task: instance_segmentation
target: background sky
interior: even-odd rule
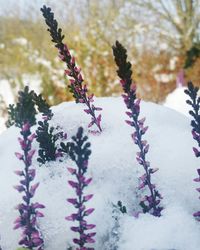
[[[26,0],[0,0],[0,15],[9,15],[9,13],[13,12],[18,11],[19,14],[23,16],[26,15],[26,11],[29,6],[30,6],[35,9],[35,8],[39,8],[45,4],[48,4],[49,2],[53,2],[55,1],[41,0],[36,0],[32,1]]]

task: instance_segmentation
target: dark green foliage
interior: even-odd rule
[[[41,11],[45,19],[45,21],[48,27],[50,27],[46,30],[50,33],[52,40],[51,40],[54,44],[55,42],[55,47],[59,49],[59,50],[63,55],[65,59],[67,64],[69,65],[71,62],[72,57],[71,56],[66,49],[66,45],[63,44],[64,35],[62,35],[62,29],[60,28],[58,28],[58,23],[56,19],[54,19],[54,14],[51,10],[51,8],[47,7],[44,5],[42,9],[41,7]],[[75,86],[71,84],[68,87],[70,91],[75,99],[76,103],[79,103],[79,99],[83,97],[76,91],[76,90]],[[75,75],[73,72],[71,76],[75,77],[76,81],[79,82],[78,78],[77,80]]]
[[[37,106],[39,112],[41,112],[43,116],[43,121],[39,121],[38,123],[38,127],[36,131],[36,139],[39,144],[38,156],[37,161],[43,164],[46,162],[56,160],[57,154],[57,149],[56,142],[58,139],[58,134],[54,134],[54,127],[50,127],[49,125],[49,121],[53,116],[53,114],[48,103],[43,98],[41,94],[40,95],[34,94],[34,101]]]
[[[185,92],[190,98],[191,99],[186,101],[187,103],[188,104],[192,106],[192,110],[189,111],[189,114],[194,118],[191,122],[191,126],[194,128],[197,133],[200,133],[200,116],[199,112],[200,106],[200,97],[198,97],[198,94],[199,88],[194,86],[192,82],[189,82],[188,85],[188,89],[185,90]]]
[[[145,204],[142,200],[139,204],[141,207],[143,211],[143,213],[148,213],[149,211],[149,207],[145,205]]]
[[[40,148],[38,151],[39,158],[38,156],[37,161],[43,164],[48,161],[52,161],[56,160],[56,154],[57,148],[55,144],[58,139],[58,136],[55,134],[53,134],[54,130],[54,128],[49,126],[48,120],[43,120],[45,121],[39,121],[38,124],[39,125],[37,130],[36,131],[36,136],[37,134],[36,140],[39,142]]]
[[[83,136],[83,129],[84,128],[80,127],[76,135],[72,137],[72,142],[68,142],[67,144],[61,143],[61,151],[67,153],[73,161],[75,161],[77,165],[82,163],[88,160],[91,153],[91,150],[89,149],[91,145],[89,142],[85,142],[89,139],[88,138],[87,136]]]
[[[132,75],[131,64],[128,60],[127,62],[127,51],[117,40],[116,43],[113,47],[112,45],[112,47],[115,60],[116,64],[118,67],[117,73],[119,77],[125,84],[122,83],[123,88],[125,92],[126,93],[130,92],[130,90],[132,82]]]
[[[38,151],[39,156],[37,160],[41,163],[45,163],[46,161],[55,160],[56,158],[57,148],[55,144],[59,137],[62,137],[62,133],[53,134],[54,128],[49,126],[49,120],[52,118],[53,114],[48,103],[43,98],[41,94],[37,95],[34,91],[30,91],[27,85],[23,91],[19,91],[18,103],[15,105],[9,105],[8,112],[9,118],[6,124],[9,127],[15,124],[15,126],[20,127],[28,121],[31,126],[36,124],[36,119],[35,117],[37,113],[36,108],[37,106],[38,111],[42,113],[43,117],[43,121],[38,121],[38,127],[36,131],[36,140],[38,141],[40,149]]]
[[[56,20],[54,18],[54,14],[55,13],[51,12],[51,8],[47,7],[44,5],[42,9],[41,7],[41,13],[42,11],[46,23],[49,28],[47,30],[49,31],[52,38],[52,42],[57,44],[54,46],[57,47],[59,49],[63,49],[64,45],[62,41],[63,41],[64,37],[64,35],[62,35],[62,29],[60,28],[58,28],[58,24]]]
[[[33,98],[34,102],[38,108],[38,111],[42,113],[45,116],[49,118],[47,119],[51,119],[53,115],[53,114],[48,103],[47,103],[45,99],[44,100],[41,94],[37,95],[35,92]]]
[[[15,124],[15,105],[13,104],[9,104],[9,107],[7,108],[8,114],[8,120],[6,122],[6,127],[8,127],[8,128]]]
[[[62,142],[60,143],[60,147],[59,151],[64,153],[69,154],[70,144],[71,143],[66,143],[66,144]]]
[[[121,201],[118,201],[117,205],[121,213],[123,214],[127,213],[127,209],[126,208],[122,203]]]
[[[13,125],[20,127],[25,123],[28,122],[31,126],[36,124],[36,119],[35,117],[37,113],[36,109],[36,105],[39,112],[40,112],[50,120],[52,118],[53,114],[48,104],[45,99],[43,99],[41,94],[37,95],[33,90],[29,91],[29,87],[25,86],[24,90],[18,92],[18,101],[16,105],[12,104],[13,105],[10,104],[8,108],[8,121],[6,122],[6,126],[9,127]]]
[[[200,57],[200,44],[198,44],[194,45],[189,51],[187,51],[186,55],[186,59],[185,63],[184,68],[188,68],[193,66],[193,65],[197,59],[198,58]]]
[[[25,86],[24,90],[18,92],[18,101],[16,105],[9,105],[8,111],[9,117],[7,123],[6,122],[7,126],[8,126],[14,125],[18,127],[22,127],[23,124],[28,122],[31,126],[36,124],[36,119],[35,117],[36,113],[35,104],[33,100],[34,92],[35,91],[29,91],[29,87],[27,86]]]

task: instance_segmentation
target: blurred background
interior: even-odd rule
[[[97,96],[118,96],[122,93],[117,75],[111,47],[117,39],[127,48],[129,59],[133,66],[133,75],[138,87],[138,95],[144,100],[162,104],[177,102],[182,109],[181,93],[177,94],[177,88],[182,90],[190,79],[196,85],[200,86],[200,0],[97,0],[63,0],[57,1],[49,0],[37,0],[33,1],[25,0],[0,0],[0,110],[2,119],[0,125],[2,129],[6,114],[6,107],[11,103],[15,103],[18,90],[28,85],[37,92],[41,92],[51,105],[55,105],[61,102],[72,100],[71,95],[66,88],[67,80],[64,76],[65,65],[58,59],[57,52],[52,43],[41,13],[40,9],[44,4],[51,7],[65,35],[65,41],[76,59],[78,64],[81,68],[86,82],[89,86],[89,90]],[[166,101],[172,91],[176,92],[175,101]]]

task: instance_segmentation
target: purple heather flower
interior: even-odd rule
[[[84,80],[82,74],[81,75],[81,70],[76,64],[76,62],[74,56],[72,56],[70,51],[67,45],[63,43],[64,36],[62,34],[61,36],[62,29],[58,28],[58,24],[56,20],[54,19],[54,15],[51,11],[51,9],[46,7],[45,5],[41,10],[46,21],[46,23],[49,27],[48,30],[50,34],[53,39],[51,40],[56,44],[55,46],[58,50],[59,54],[59,58],[67,65],[67,69],[64,71],[66,76],[69,78],[69,83],[70,81],[69,87],[70,91],[75,99],[76,102],[85,104],[88,107],[84,111],[91,116],[91,121],[88,126],[88,128],[92,127],[95,124],[100,134],[102,132],[101,123],[101,116],[97,116],[95,112],[95,111],[99,111],[102,109],[91,104],[94,102],[93,96],[94,98],[94,94],[88,94],[88,90],[86,85],[82,83],[84,82]]]
[[[189,111],[189,113],[192,117],[191,125],[192,127],[192,135],[193,139],[197,142],[198,148],[194,147],[193,146],[193,151],[196,157],[200,157],[200,115],[200,98],[198,95],[199,88],[194,86],[191,81],[188,84],[188,88],[185,91],[185,93],[189,96],[190,100],[187,100],[186,103],[192,107],[192,110]],[[199,221],[200,221],[200,211],[198,211],[193,214],[195,218]],[[196,182],[200,182],[200,169],[197,169],[197,171],[198,177],[193,180]],[[196,188],[197,191],[200,192],[200,188]]]
[[[31,200],[35,193],[35,192],[39,185],[38,183],[31,185],[31,182],[34,180],[36,172],[35,169],[31,168],[32,160],[35,150],[31,150],[31,145],[36,135],[30,133],[30,126],[27,122],[21,127],[21,132],[22,138],[18,139],[22,149],[23,153],[14,153],[19,160],[23,160],[24,164],[24,170],[18,170],[14,172],[22,178],[19,185],[13,186],[18,192],[23,193],[23,203],[20,203],[16,208],[19,212],[19,216],[14,222],[14,229],[22,228],[22,237],[19,242],[19,245],[22,245],[30,249],[43,250],[43,240],[38,228],[37,223],[37,218],[45,216],[38,210],[44,208],[44,205],[37,203],[32,203]]]
[[[23,155],[20,153],[16,152],[15,154],[16,156],[19,160],[23,160]]]
[[[113,46],[113,51],[116,63],[118,67],[117,73],[121,80],[120,81],[122,87],[124,91],[122,95],[125,104],[128,110],[126,113],[130,120],[124,120],[128,125],[134,128],[134,132],[131,135],[132,139],[139,149],[139,152],[136,153],[136,159],[143,168],[145,173],[138,179],[140,180],[138,190],[142,189],[147,188],[150,194],[147,199],[146,197],[141,200],[140,204],[142,208],[144,213],[148,212],[155,216],[161,216],[161,212],[163,207],[159,206],[160,201],[162,198],[157,189],[155,185],[151,183],[151,175],[155,172],[150,167],[150,163],[146,160],[146,156],[149,150],[149,145],[146,140],[142,139],[149,127],[144,125],[146,118],[139,118],[140,112],[140,105],[141,99],[136,98],[136,84],[132,80],[131,76],[132,74],[131,67],[131,63],[127,61],[127,56],[126,49],[117,41],[115,46]]]
[[[89,250],[94,248],[85,247],[86,244],[91,244],[95,242],[94,237],[96,233],[94,232],[90,233],[86,233],[86,231],[95,228],[95,224],[87,224],[85,216],[86,217],[94,212],[94,208],[86,208],[85,203],[89,201],[93,196],[93,194],[89,194],[85,195],[84,193],[85,189],[91,182],[93,178],[86,178],[85,176],[87,171],[88,163],[88,159],[91,152],[89,149],[90,145],[87,141],[87,137],[83,137],[83,129],[79,127],[78,133],[77,131],[76,137],[72,137],[73,141],[70,145],[69,155],[72,159],[76,163],[77,169],[71,168],[67,168],[70,173],[75,177],[76,181],[71,181],[73,180],[68,181],[69,185],[74,189],[77,196],[76,198],[68,198],[67,201],[74,206],[78,213],[74,213],[64,219],[71,221],[77,221],[79,226],[71,226],[71,230],[79,234],[79,238],[73,238],[73,242],[79,246],[77,250],[85,249]],[[75,155],[81,160],[77,161],[74,159]]]

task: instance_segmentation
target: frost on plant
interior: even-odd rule
[[[117,250],[119,249],[118,245],[120,238],[120,222],[122,215],[127,213],[126,208],[122,203],[121,201],[118,201],[117,205],[112,203],[112,218],[114,222],[110,232],[107,235],[107,237],[105,245],[105,249],[112,250]]]
[[[146,187],[149,191],[149,195],[145,195],[140,202],[140,206],[142,207],[144,213],[148,212],[155,216],[161,216],[161,212],[163,208],[160,204],[162,198],[156,187],[152,182],[151,178],[153,173],[154,173],[159,169],[155,168],[151,168],[150,163],[146,158],[147,154],[149,150],[149,145],[147,141],[143,137],[148,129],[148,126],[145,126],[145,118],[139,118],[140,112],[140,102],[141,100],[136,97],[136,86],[132,79],[131,63],[127,61],[127,53],[125,48],[117,41],[113,48],[113,52],[115,59],[115,61],[118,67],[117,73],[121,80],[120,80],[124,93],[122,96],[128,110],[126,113],[129,118],[130,119],[125,122],[129,125],[134,128],[134,133],[131,135],[134,142],[139,148],[136,158],[138,162],[144,169],[144,173],[139,179],[140,181],[139,190],[143,190]]]
[[[38,210],[44,208],[44,205],[37,202],[31,202],[40,183],[30,184],[35,179],[36,171],[32,166],[32,158],[35,152],[32,148],[32,143],[35,137],[35,134],[31,134],[30,128],[30,124],[27,122],[22,126],[21,131],[21,137],[18,138],[22,150],[21,154],[20,152],[15,153],[16,157],[24,163],[24,169],[21,169],[14,172],[21,178],[19,185],[13,186],[18,192],[23,194],[23,202],[19,204],[16,208],[19,212],[19,217],[15,220],[14,225],[15,223],[14,229],[22,228],[22,236],[18,244],[31,249],[35,249],[40,250],[44,249],[43,246],[43,239],[39,230],[37,222],[38,218],[45,216]]]
[[[69,77],[69,89],[75,99],[76,103],[84,103],[87,108],[83,110],[85,113],[90,115],[91,116],[91,120],[88,126],[88,128],[93,127],[91,126],[96,125],[98,129],[97,131],[90,131],[94,133],[96,132],[97,133],[102,131],[101,124],[101,114],[97,115],[96,114],[97,111],[101,111],[103,109],[99,107],[95,107],[94,103],[93,105],[94,99],[93,100],[94,94],[89,95],[88,93],[88,89],[86,84],[83,84],[84,80],[82,74],[81,75],[81,70],[77,65],[75,61],[75,59],[71,54],[66,44],[63,43],[64,35],[62,35],[62,29],[58,28],[58,24],[56,20],[54,18],[54,14],[55,13],[51,12],[51,8],[46,8],[48,7],[44,6],[41,9],[47,25],[49,27],[48,30],[49,31],[52,38],[52,42],[56,43],[55,47],[59,50],[59,56],[62,61],[66,63],[67,67],[65,71],[65,75]]]
[[[192,117],[191,125],[192,127],[192,133],[193,139],[197,142],[198,148],[194,147],[193,146],[193,151],[196,157],[200,157],[200,116],[199,112],[200,108],[200,98],[198,95],[199,88],[194,86],[191,81],[188,84],[188,89],[185,90],[185,92],[189,97],[190,99],[186,101],[188,105],[190,105],[192,109],[192,110],[189,111],[189,113]],[[200,182],[200,169],[197,169],[197,171],[198,177],[193,180],[196,182]],[[196,219],[200,221],[200,211],[198,211],[193,214]],[[195,189],[200,193],[200,188]]]
[[[90,147],[90,143],[87,141],[88,137],[83,135],[83,128],[80,127],[76,135],[72,137],[73,142],[69,142],[69,155],[71,159],[75,162],[76,168],[69,167],[68,170],[74,177],[74,180],[68,181],[69,185],[75,190],[76,197],[67,199],[67,201],[75,207],[76,212],[66,217],[66,220],[76,222],[76,225],[71,227],[71,231],[78,233],[78,237],[73,239],[73,242],[79,246],[76,250],[91,250],[95,248],[87,247],[87,244],[91,244],[95,242],[94,237],[96,233],[87,231],[97,227],[93,224],[88,224],[86,219],[94,210],[94,208],[86,208],[86,204],[93,196],[93,194],[85,194],[84,192],[86,187],[91,183],[92,179],[87,177],[86,175],[88,167],[88,163],[89,157],[91,153]]]

